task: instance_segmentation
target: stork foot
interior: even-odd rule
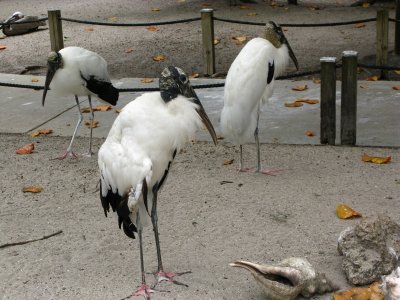
[[[279,173],[283,170],[277,169],[263,169],[257,170],[257,168],[237,168],[238,172],[248,172],[259,173],[264,175],[275,176],[279,175]]]
[[[151,298],[150,297],[151,293],[154,293],[155,290],[154,290],[149,286],[148,285],[143,283],[137,291],[136,291],[130,295],[120,300],[125,300],[130,298],[132,297],[143,296],[146,300]]]
[[[181,282],[175,280],[174,277],[180,276],[182,275],[191,273],[191,271],[182,272],[178,273],[169,272],[159,271],[154,274],[157,278],[157,284],[158,284],[163,281],[168,281],[173,283],[177,285],[181,285],[187,287],[188,287],[188,285]]]
[[[89,157],[87,158],[93,157],[91,156],[95,153],[91,151],[89,152],[87,152],[80,155],[83,157]]]
[[[55,159],[62,160],[66,158],[66,157],[77,158],[79,157],[71,150],[66,150],[65,153],[57,157],[52,159],[53,160],[57,160]]]

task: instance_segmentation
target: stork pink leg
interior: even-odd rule
[[[182,275],[191,273],[191,271],[182,272],[178,273],[161,271],[159,271],[154,274],[157,278],[157,284],[163,281],[166,281],[171,282],[175,284],[184,286],[188,287],[188,285],[175,280],[174,277],[180,276]]]

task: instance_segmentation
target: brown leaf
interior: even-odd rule
[[[339,204],[336,206],[336,210],[337,216],[341,219],[346,219],[354,217],[362,217],[362,215],[354,210],[348,206],[344,204]]]
[[[116,113],[120,113],[122,110],[122,108],[117,108],[115,109]]]
[[[85,27],[85,29],[83,29],[87,32],[91,32],[94,31],[94,28],[90,27]]]
[[[105,112],[112,109],[112,106],[107,104],[103,104],[102,105],[98,105],[94,108],[94,112],[95,111]]]
[[[238,36],[236,37],[232,37],[232,39],[236,45],[240,45],[244,43],[247,39],[247,37],[245,36]]]
[[[378,81],[379,80],[379,76],[375,75],[373,76],[367,77],[366,80],[369,81]]]
[[[3,50],[7,48],[5,45],[0,45],[0,50]]]
[[[155,26],[150,26],[145,28],[148,29],[146,30],[153,32],[159,31],[159,29]]]
[[[145,84],[149,83],[154,82],[154,79],[152,78],[143,78],[142,80],[141,78],[141,83],[147,83]]]
[[[322,83],[321,82],[321,80],[319,79],[313,79],[313,83],[318,84]]]
[[[333,296],[333,300],[384,300],[383,292],[380,288],[380,283],[378,282],[374,282],[376,283],[372,283],[369,287],[358,288],[360,287],[353,288],[343,291],[335,292]]]
[[[130,53],[134,51],[134,49],[133,48],[129,48],[124,52],[129,53]]]
[[[159,12],[161,9],[157,7],[153,8],[150,10],[154,12]]]
[[[295,102],[300,102],[313,105],[313,104],[317,104],[321,101],[314,99],[309,99],[297,98],[296,97]]]
[[[225,137],[221,135],[217,135],[217,140],[223,140],[224,138]]]
[[[361,22],[360,23],[356,23],[355,26],[357,28],[361,28],[366,26],[366,24]]]
[[[242,5],[238,8],[243,9],[250,9],[250,7],[245,5]]]
[[[392,89],[395,90],[400,90],[400,86],[393,86]]]
[[[198,78],[199,77],[199,73],[194,73],[190,75],[189,78],[189,79]]]
[[[308,87],[305,83],[305,85],[296,86],[292,88],[292,90],[297,91],[303,91],[308,89]]]
[[[291,107],[291,108],[295,107],[299,107],[303,106],[303,103],[301,102],[296,102],[296,101],[292,103],[286,103],[284,104],[286,108],[287,107]]]
[[[394,70],[394,73],[398,75],[400,75],[400,70]]]
[[[219,44],[221,39],[219,38],[214,38],[213,44],[215,45]]]
[[[233,163],[234,161],[234,159],[226,159],[225,161],[224,159],[223,165],[229,165]]]
[[[155,61],[164,61],[166,58],[166,56],[162,54],[159,54],[153,57],[154,62]]]
[[[54,131],[51,129],[42,129],[38,131],[40,132],[38,133],[46,135],[49,134],[50,134]]]
[[[118,17],[116,16],[114,16],[107,19],[107,20],[111,22],[115,22],[118,21]]]
[[[250,12],[252,13],[247,13],[247,16],[251,16],[252,17],[257,16],[257,13],[255,12]]]
[[[16,150],[16,153],[21,155],[30,154],[33,152],[34,148],[34,144],[30,143],[32,144],[27,144],[21,147]]]
[[[367,8],[370,7],[370,3],[366,2],[365,1],[362,5],[363,8]]]
[[[38,131],[34,131],[36,132],[32,132],[31,135],[33,137],[39,136],[40,134],[40,132]]]
[[[39,82],[39,79],[37,78],[33,78],[32,77],[31,82]]]
[[[99,123],[99,122],[95,120],[91,120],[91,123],[90,121],[86,121],[85,124],[86,127],[91,128],[97,128]]]
[[[90,107],[84,107],[80,109],[81,113],[90,113],[91,111]],[[95,111],[94,108],[93,111]]]
[[[29,192],[30,193],[38,193],[42,192],[43,188],[39,186],[29,186],[25,187],[21,190],[25,193]]]
[[[315,136],[315,133],[313,131],[309,130],[307,130],[306,132],[305,130],[305,135],[311,137]]]
[[[385,164],[390,162],[391,160],[391,156],[386,157],[382,157],[370,156],[365,153],[364,153],[362,157],[362,161],[365,162],[369,162],[377,164]]]

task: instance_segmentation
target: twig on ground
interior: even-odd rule
[[[9,247],[13,246],[26,244],[28,243],[35,242],[40,240],[44,240],[54,236],[62,233],[64,231],[60,230],[52,234],[43,236],[43,237],[36,239],[25,241],[10,243],[5,243],[7,244],[0,245],[0,249]]]

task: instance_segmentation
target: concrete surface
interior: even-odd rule
[[[296,144],[320,144],[320,104],[305,104],[301,107],[293,108],[285,107],[284,103],[293,102],[296,98],[311,99],[320,99],[320,85],[310,81],[295,81],[283,80],[277,82],[273,97],[264,107],[260,119],[260,142],[265,143]],[[28,133],[39,128],[53,129],[53,135],[62,136],[71,136],[78,117],[76,106],[73,97],[66,97],[56,98],[50,90],[46,99],[45,107],[41,106],[42,91],[38,91],[27,89],[4,87],[0,87],[1,100],[0,123],[0,133]],[[357,145],[368,146],[379,146],[400,147],[400,92],[391,88],[400,83],[391,81],[359,81],[358,88]],[[220,133],[219,118],[223,103],[223,87],[219,88],[201,89],[196,90],[217,132]],[[95,119],[99,121],[99,127],[94,130],[94,137],[106,137],[111,126],[117,115],[114,109],[107,112],[95,112]],[[44,86],[44,76],[0,74],[0,83],[13,83]],[[140,83],[140,78],[125,78],[113,81],[117,88],[130,88],[155,87],[159,84],[156,78],[153,83],[147,84]],[[340,82],[337,82],[337,133],[336,144],[340,144]],[[135,99],[141,93],[121,93],[117,108],[121,108],[129,102]],[[224,82],[223,79],[193,79],[191,84],[195,85]],[[292,87],[305,84],[309,87],[304,91],[293,91]],[[197,137],[200,140],[209,140],[209,135],[205,132],[200,132]],[[82,126],[78,136],[88,136],[89,130]],[[304,134],[308,130],[314,131],[315,136],[309,137]],[[88,107],[87,100],[82,99],[81,107]],[[96,100],[94,106],[101,103]],[[39,81],[32,83],[32,79]]]

